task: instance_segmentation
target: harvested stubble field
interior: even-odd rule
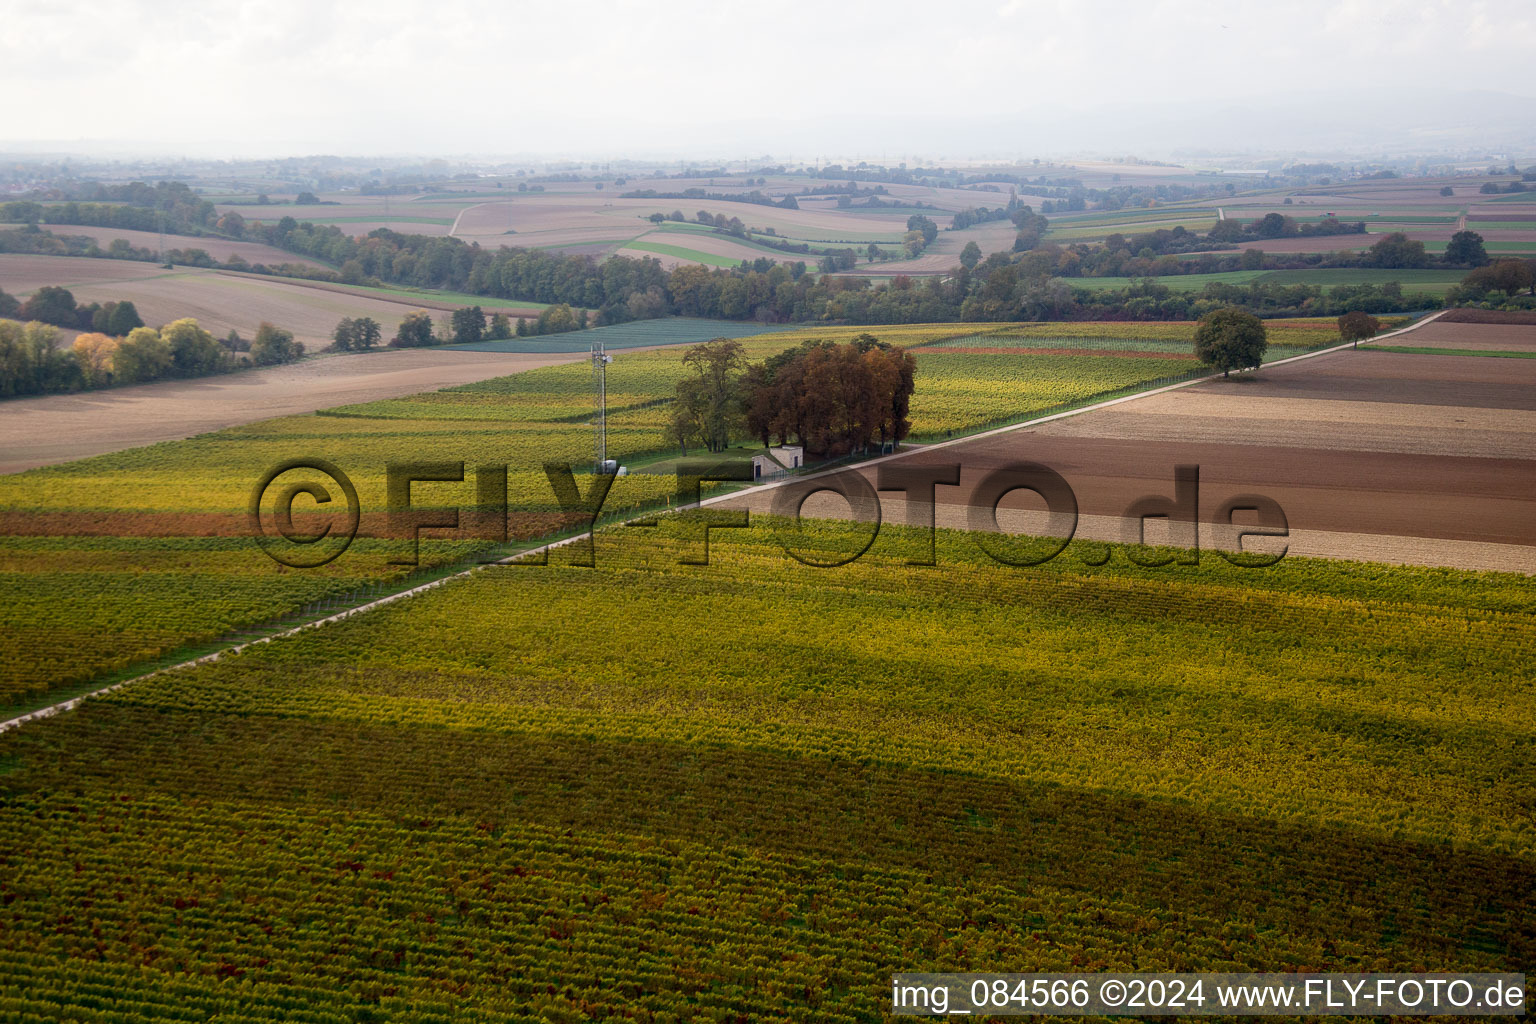
[[[181,267],[169,271],[157,265],[120,260],[0,254],[0,288],[21,296],[44,284],[67,285],[78,301],[132,300],[145,323],[161,324],[189,316],[220,338],[233,329],[249,340],[263,320],[290,330],[313,351],[329,345],[336,323],[344,317],[371,317],[380,323],[386,340],[394,335],[405,314],[417,309],[447,310],[459,307],[427,292],[419,296],[402,290],[353,288],[320,282]],[[534,315],[538,304],[500,303],[492,299],[466,297],[489,311]]]
[[[680,210],[691,219],[701,209],[718,216],[737,217],[751,227],[772,228],[783,238],[815,242],[864,240],[893,243],[901,241],[908,212],[891,212],[881,218],[838,211],[791,210],[711,198],[695,198],[668,200],[620,199],[614,193],[568,193],[518,194],[506,201],[481,204],[466,209],[459,218],[453,234],[489,247],[501,245],[551,247],[635,238],[653,229],[648,216]],[[680,191],[683,183],[667,183],[666,191]],[[934,210],[941,222],[948,218]]]
[[[1443,317],[1411,334],[1403,343],[1411,346],[1451,350],[1529,352],[1536,353],[1536,325],[1498,324],[1473,324],[1454,322]],[[1382,344],[1393,344],[1394,340],[1390,339]]]
[[[57,285],[73,289],[91,285],[136,282],[157,278],[168,274],[190,272],[186,270],[168,271],[156,264],[136,261],[14,254],[0,254],[0,288],[15,296],[24,296],[42,286]]]
[[[1055,468],[1069,479],[1084,517],[1083,535],[1098,539],[1121,539],[1126,509],[1144,495],[1172,495],[1175,465],[1200,466],[1200,516],[1209,522],[1222,501],[1240,494],[1262,494],[1277,501],[1289,519],[1292,551],[1333,557],[1536,573],[1536,361],[1374,352],[1365,347],[1311,358],[1227,380],[1217,380],[1029,428],[971,440],[908,456],[912,462],[961,463],[962,486],[939,489],[940,522],[959,526],[968,521],[967,495],[986,471],[1023,458]],[[1479,325],[1445,324],[1467,347],[1497,347],[1497,340],[1478,340]],[[1414,346],[1432,324],[1389,341]],[[766,497],[752,507],[766,509]]]
[[[261,264],[276,266],[289,263],[334,270],[323,262],[260,243],[234,240],[219,237],[165,234],[162,242],[166,251],[201,249],[220,262],[226,262],[237,255],[251,265]],[[83,236],[92,239],[105,251],[114,240],[122,239],[135,248],[159,252],[162,238],[157,232],[116,228],[67,225],[48,225],[47,230],[60,237]]]
[[[1529,579],[1293,561],[1259,572],[1208,561],[1176,571],[1084,566],[1077,551],[1033,571],[995,565],[958,534],[939,538],[940,569],[903,565],[924,539],[890,527],[865,559],[831,572],[794,563],[762,524],[716,534],[709,566],[678,566],[685,544],[670,528],[603,533],[593,568],[499,567],[394,606],[140,685],[0,738],[0,856],[10,868],[0,913],[0,983],[40,1017],[132,1022],[180,1012],[308,1022],[419,1015],[428,1006],[461,1020],[774,1020],[839,1024],[880,1019],[893,970],[1145,971],[1518,971],[1533,958],[1532,693],[1509,685],[1536,652]],[[812,530],[800,543],[835,549],[834,531]]]
[[[383,351],[333,356],[185,381],[168,381],[74,394],[12,399],[0,404],[0,473],[8,473],[195,435],[257,420],[312,411],[347,402],[367,401],[413,393],[426,388],[451,386],[549,364],[569,362],[582,357],[568,353],[487,353],[438,348]]]

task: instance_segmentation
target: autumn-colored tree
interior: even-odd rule
[[[98,387],[111,382],[114,354],[119,344],[119,340],[102,333],[82,333],[75,339],[72,350],[79,365],[87,387]]]
[[[1357,347],[1359,341],[1373,337],[1380,331],[1381,323],[1377,318],[1361,311],[1351,311],[1338,318],[1337,323],[1341,339],[1345,341],[1353,341]]]
[[[258,365],[272,365],[294,361],[303,357],[306,348],[303,344],[295,341],[293,332],[278,328],[267,322],[261,322],[251,343],[251,360]]]
[[[229,353],[209,332],[200,327],[194,318],[183,318],[168,324],[160,330],[160,338],[170,350],[172,375],[183,377],[200,376],[228,369],[230,362]]]
[[[170,348],[161,338],[158,331],[147,327],[133,329],[115,349],[113,355],[113,376],[118,383],[137,383],[154,380],[167,374],[172,364]]]
[[[748,369],[743,380],[743,400],[748,428],[765,446],[777,439],[781,444],[795,439],[814,455],[834,455],[866,450],[872,443],[899,443],[910,431],[909,407],[917,364],[912,356],[865,333],[843,345],[815,341],[777,355]]]

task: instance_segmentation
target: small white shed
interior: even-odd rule
[[[767,449],[762,453],[754,456],[752,461],[754,481],[771,478],[803,467],[803,446],[782,446]]]

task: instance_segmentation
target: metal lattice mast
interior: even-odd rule
[[[596,415],[595,424],[596,432],[595,441],[597,461],[596,472],[601,473],[605,471],[607,462],[606,415],[606,367],[612,358],[607,355],[602,341],[594,339],[592,343],[591,358],[595,376],[596,390]]]

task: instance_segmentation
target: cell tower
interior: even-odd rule
[[[596,388],[596,417],[594,421],[595,429],[596,465],[595,471],[600,474],[615,472],[609,463],[607,452],[606,423],[606,366],[612,362],[612,356],[607,354],[602,340],[594,339],[592,343],[591,356]]]

